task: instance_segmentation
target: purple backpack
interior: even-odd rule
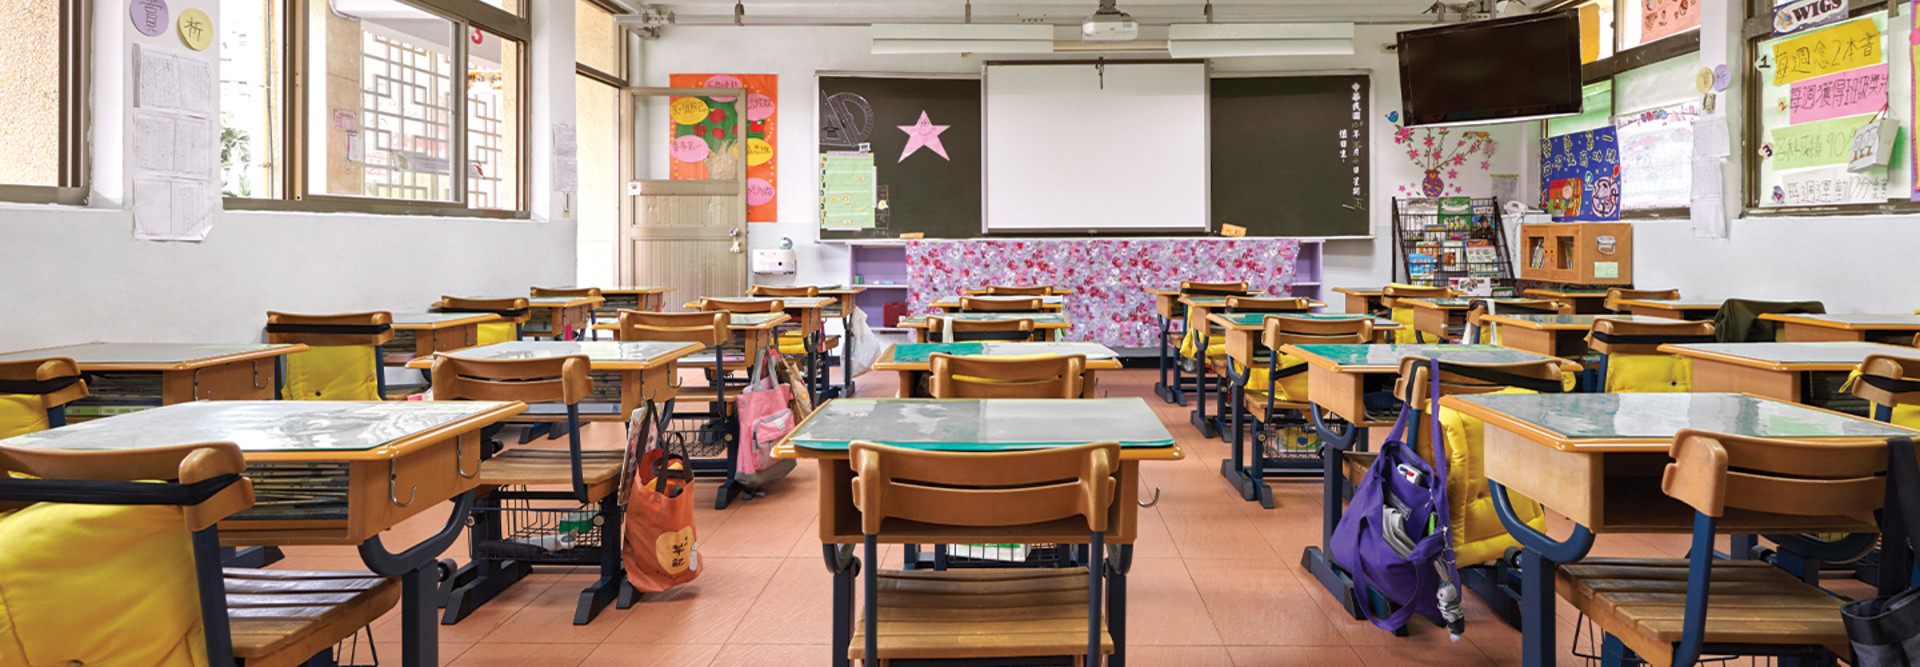
[[[1333,560],[1349,573],[1360,609],[1377,627],[1391,631],[1402,627],[1415,612],[1448,618],[1450,631],[1457,641],[1460,629],[1458,598],[1461,588],[1454,557],[1447,500],[1447,461],[1436,407],[1426,411],[1436,464],[1430,465],[1407,440],[1413,406],[1404,405],[1378,456],[1357,486],[1329,544]],[[1385,616],[1376,616],[1369,590],[1398,606]],[[1432,403],[1440,396],[1438,362],[1429,361]],[[1449,589],[1450,604],[1442,606],[1442,587]]]

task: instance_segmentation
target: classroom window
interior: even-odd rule
[[[81,203],[84,193],[84,105],[81,73],[87,68],[84,45],[86,29],[78,3],[55,0],[10,0],[0,3],[0,21],[9,27],[0,34],[0,93],[7,101],[6,122],[0,124],[0,199],[35,202]]]
[[[1746,206],[1757,211],[1822,211],[1867,213],[1920,210],[1909,200],[1912,189],[1910,141],[1897,141],[1910,113],[1909,105],[1888,100],[1911,100],[1908,83],[1890,75],[1890,64],[1906,59],[1905,19],[1895,26],[1884,11],[1861,11],[1844,21],[1775,38],[1766,30],[1748,34],[1756,65],[1748,68],[1747,144],[1756,151],[1746,159]],[[1853,163],[1855,134],[1863,134],[1878,144],[1880,158]],[[1816,59],[1795,56],[1808,53],[1837,54]],[[1898,39],[1888,39],[1889,28],[1898,33]]]
[[[1558,136],[1603,127],[1610,123],[1613,113],[1613,105],[1612,101],[1614,84],[1611,78],[1587,84],[1583,88],[1583,98],[1582,111],[1575,115],[1547,119],[1546,124],[1546,136]]]
[[[1700,0],[1619,0],[1619,15],[1628,19],[1617,22],[1619,50],[1625,50],[1684,33],[1698,31],[1700,24]]]
[[[480,0],[484,3],[501,9],[516,16],[524,16],[524,4],[523,0]]]
[[[454,23],[396,0],[362,0],[349,15],[320,2],[312,4],[317,14],[310,34],[308,62],[323,64],[310,83],[307,136],[312,164],[308,173],[308,191],[331,195],[442,202],[453,200],[454,127],[457,104],[453,58]]]
[[[623,34],[616,21],[613,13],[600,4],[591,0],[577,0],[575,16],[576,63],[615,79],[622,79],[625,71],[624,64]]]
[[[513,210],[517,207],[522,169],[520,143],[524,46],[519,42],[477,29],[471,32],[468,49],[467,94],[467,160],[468,204],[475,209]]]
[[[284,5],[270,0],[222,0],[220,7],[220,154],[222,194],[234,198],[278,198],[284,194],[284,165],[281,152],[286,114],[284,106]]]

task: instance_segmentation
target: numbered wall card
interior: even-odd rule
[[[742,103],[730,95],[676,97],[669,101],[669,115],[672,120],[669,129],[670,178],[676,180],[732,180],[743,167],[747,178],[748,222],[772,222],[778,220],[777,103],[777,74],[674,74],[669,77],[672,87],[717,88],[745,88],[749,93]],[[735,113],[744,113],[745,136],[735,136]]]
[[[1793,37],[1777,43],[1772,48],[1773,85],[1782,85],[1848,70],[1883,63],[1881,33],[1874,18],[1868,17],[1846,22]]]

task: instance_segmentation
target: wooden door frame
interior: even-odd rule
[[[745,110],[749,92],[744,88],[721,88],[657,86],[628,86],[622,92],[622,141],[624,153],[630,157],[622,166],[622,186],[637,180],[642,184],[642,195],[673,182],[669,179],[638,180],[638,175],[647,171],[645,161],[650,157],[639,153],[637,132],[649,130],[638,127],[646,115],[641,106],[650,97],[706,97],[717,94],[734,96],[734,125],[730,130],[730,136],[743,138],[734,145],[736,175],[732,182],[733,195],[741,204],[734,219],[742,248],[747,246],[749,229],[746,209],[747,165],[746,117]],[[621,278],[618,282],[632,282],[631,278],[638,274],[630,229],[638,225],[638,206],[634,195],[627,194],[623,188],[620,227],[616,239],[617,251],[616,262]],[[750,262],[740,260],[742,285],[751,284]],[[711,188],[714,181],[683,182],[704,184],[696,187]]]

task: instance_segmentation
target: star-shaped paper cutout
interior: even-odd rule
[[[950,160],[939,138],[940,134],[947,130],[950,126],[933,125],[930,121],[927,112],[923,111],[917,123],[909,126],[896,126],[902,131],[908,134],[909,139],[899,159],[900,163],[923,146],[928,148],[944,159]]]

